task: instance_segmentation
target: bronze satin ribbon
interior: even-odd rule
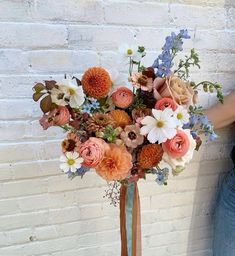
[[[132,220],[132,255],[128,255],[127,248],[127,243],[126,222],[126,204],[127,186],[123,185],[121,186],[120,191],[120,222],[121,244],[121,256],[140,256],[142,255],[141,250],[141,226],[140,209],[140,205],[138,187],[136,182],[135,184],[133,198]]]

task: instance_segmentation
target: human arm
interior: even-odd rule
[[[212,123],[214,127],[214,129],[217,129],[222,128],[234,122],[235,122],[235,91],[233,92],[224,98],[224,103],[219,103],[208,109],[204,111],[207,116]]]

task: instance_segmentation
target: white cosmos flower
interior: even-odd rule
[[[180,105],[181,106],[178,106],[174,113],[174,115],[177,121],[177,125],[181,127],[185,124],[187,124],[189,122],[189,118],[190,116],[186,108]]]
[[[112,85],[111,89],[110,94],[118,88],[118,87],[125,86],[127,85],[127,81],[128,79],[127,75],[124,74],[119,72],[118,69],[114,68],[110,68],[108,71],[110,75],[112,83]]]
[[[176,134],[176,129],[177,125],[175,117],[173,116],[173,112],[171,108],[167,108],[162,111],[160,110],[152,109],[152,113],[154,117],[148,116],[147,116],[140,122],[143,126],[141,129],[141,134],[143,135],[147,135],[147,139],[148,139],[150,143],[156,143],[156,142],[160,143],[164,142],[168,139],[169,139],[173,138]]]
[[[73,108],[77,108],[81,106],[83,104],[85,96],[83,90],[82,86],[78,86],[75,80],[74,80],[70,78],[66,78],[57,83],[57,86],[58,84],[60,90],[64,92],[65,96],[64,97],[68,99],[68,101],[69,105]]]
[[[119,47],[119,51],[124,59],[131,57],[134,61],[138,62],[140,61],[142,57],[142,53],[138,52],[138,46],[136,45],[132,45],[124,44]]]
[[[77,172],[75,171],[81,167],[81,163],[83,162],[83,158],[79,157],[79,154],[76,152],[68,152],[66,153],[60,157],[60,163],[61,161],[60,168],[61,170],[66,173],[70,171],[74,173]]]

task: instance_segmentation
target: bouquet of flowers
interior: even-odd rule
[[[178,52],[182,51],[183,40],[190,39],[187,30],[181,30],[178,34],[172,33],[167,37],[161,53],[150,67],[143,66],[141,62],[146,53],[143,46],[124,47],[120,48],[128,63],[128,78],[125,83],[116,83],[109,71],[101,67],[89,67],[80,78],[67,76],[61,81],[45,81],[34,86],[33,100],[40,101],[40,107],[44,114],[39,122],[45,130],[52,126],[59,126],[66,131],[66,138],[61,142],[62,155],[60,159],[60,169],[71,178],[78,176],[83,177],[86,172],[93,170],[109,183],[109,187],[106,193],[111,199],[112,203],[116,205],[120,198],[120,207],[122,247],[122,255],[137,255],[140,250],[140,230],[139,203],[137,181],[145,178],[147,174],[155,175],[157,183],[161,185],[166,185],[170,171],[176,176],[183,171],[192,158],[194,150],[198,150],[201,144],[200,134],[205,134],[211,140],[216,138],[213,128],[202,111],[202,107],[197,105],[198,89],[202,88],[205,92],[217,92],[218,99],[222,102],[221,85],[207,81],[196,83],[189,80],[189,69],[194,66],[200,68],[198,55],[193,48],[189,55],[174,64]],[[132,239],[128,242],[129,233]]]

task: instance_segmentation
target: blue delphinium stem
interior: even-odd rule
[[[173,60],[177,53],[178,52],[183,50],[183,39],[189,39],[190,37],[187,30],[186,29],[184,30],[180,30],[180,31],[177,35],[173,32],[172,31],[171,35],[166,37],[166,40],[164,45],[162,48],[162,52],[157,58],[154,62],[152,66],[156,71],[156,75],[159,77],[164,77],[170,74],[171,73],[171,69],[173,65]]]

